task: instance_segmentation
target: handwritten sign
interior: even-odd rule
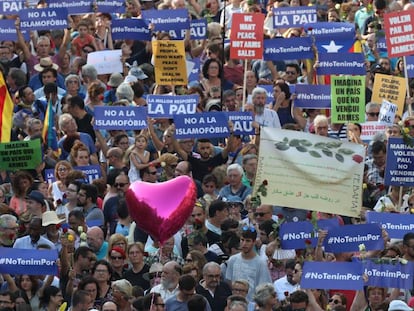
[[[357,122],[363,122],[365,119],[365,76],[331,76],[331,96],[332,100],[331,104],[332,122],[336,123]]]
[[[88,53],[87,60],[87,64],[92,65],[96,68],[98,74],[111,74],[115,72],[123,72],[123,66],[121,60],[122,50],[120,49],[118,50],[107,50]]]
[[[97,106],[94,111],[95,115],[95,122],[94,126],[96,129],[119,130],[132,130],[143,129],[147,127],[147,121],[146,123],[147,116],[146,107],[126,106],[128,107],[120,106]]]
[[[383,99],[378,120],[379,122],[391,125],[394,123],[395,115],[397,111],[397,105],[395,105]]]
[[[184,41],[174,40],[160,40],[158,41],[152,41],[152,45],[154,57],[155,78],[157,84],[164,85],[187,85],[188,83],[186,66],[185,53]]]
[[[406,93],[406,86],[405,79],[401,77],[397,77],[389,75],[382,74],[376,73],[375,75],[373,88],[372,93],[372,102],[378,103],[382,103],[383,98],[384,99],[398,106],[397,113],[401,114],[404,110],[404,105]]]
[[[234,13],[232,17],[233,20],[232,25],[232,29],[230,39],[230,57],[234,59],[261,59],[263,54],[263,35],[264,15],[260,13],[254,13],[250,14],[244,13]]]
[[[23,141],[18,141],[7,143],[0,143],[0,169],[3,170],[13,171],[25,169],[35,169],[42,161],[42,153],[41,149],[40,138],[35,140]]]
[[[386,166],[384,181],[385,185],[406,186],[414,186],[414,165],[413,161],[414,157],[414,148],[409,146],[405,144],[402,138],[389,137],[388,142]]]
[[[366,142],[367,142],[371,141],[373,137],[376,133],[385,131],[387,125],[373,121],[369,121],[361,124],[362,129],[361,134],[361,139]]]
[[[388,57],[391,58],[405,56],[414,54],[414,11],[408,10],[404,11],[395,12],[384,14],[384,28],[385,32],[388,51]]]

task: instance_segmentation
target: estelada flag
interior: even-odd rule
[[[10,142],[12,125],[13,110],[14,106],[12,99],[9,93],[2,73],[0,71],[0,142],[5,143]]]

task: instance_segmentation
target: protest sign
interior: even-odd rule
[[[22,11],[25,7],[25,1],[23,0],[1,0],[0,3],[0,14],[7,15],[18,14],[21,9]],[[12,20],[13,22],[14,24],[14,20]]]
[[[230,36],[230,58],[237,59],[261,59],[263,55],[263,35],[264,15],[260,13],[234,13],[232,17],[232,28]]]
[[[295,92],[297,96],[294,102],[294,106],[299,108],[320,109],[331,109],[331,86],[327,85],[297,84],[295,87]]]
[[[196,113],[196,110],[199,99],[199,95],[182,95],[178,96],[162,95],[147,95],[147,102],[148,116],[156,118],[171,118],[177,114],[192,114]]]
[[[2,40],[7,41],[17,41],[17,34],[15,26],[15,20],[11,19],[0,19],[0,36]],[[29,31],[25,29],[21,29],[22,34],[26,41],[29,41],[30,38]]]
[[[0,247],[0,273],[14,274],[23,275],[21,274],[34,275],[58,275],[58,267],[56,262],[58,258],[58,254],[57,250],[43,250],[23,249]]]
[[[24,9],[19,12],[20,20],[20,26],[22,29],[33,30],[38,30],[51,29],[49,30],[58,29],[63,29],[68,27],[67,21],[67,17],[68,13],[66,8],[58,8],[54,9],[48,8],[42,9]]]
[[[414,214],[385,213],[370,211],[366,213],[366,217],[367,223],[376,223],[380,224],[383,229],[386,230],[390,238],[402,239],[406,233],[414,231]]]
[[[304,24],[311,23],[317,23],[317,16],[316,7],[302,6],[298,7],[285,7],[273,8],[273,18],[274,28],[286,28],[295,27],[302,28]]]
[[[376,103],[381,104],[383,99],[384,99],[398,106],[397,114],[403,115],[406,92],[406,85],[405,78],[388,75],[376,73],[375,75],[371,101]]]
[[[364,272],[367,276],[367,283],[364,285],[387,288],[412,289],[413,284],[413,280],[414,264],[409,261],[403,264],[397,261],[398,259],[392,263],[382,263],[382,259],[374,259],[366,260],[362,261]]]
[[[90,0],[79,0],[81,1],[75,0],[48,0],[48,7],[51,8],[66,8],[68,12],[68,14],[72,15],[89,13],[94,11],[93,4],[94,3]]]
[[[319,23],[307,24],[305,25],[304,29],[307,30],[308,35],[314,38],[316,47],[319,53],[346,53],[352,48],[355,41],[355,28],[354,24],[343,22],[317,22]]]
[[[384,14],[384,28],[388,51],[388,57],[391,58],[405,56],[414,54],[414,11],[409,10],[405,11],[388,13]]]
[[[407,71],[408,78],[413,78],[414,76],[414,56],[406,56],[405,59],[405,64]]]
[[[279,235],[282,249],[303,249],[311,246],[316,248],[318,237],[318,232],[310,221],[302,221],[300,222],[285,222],[280,225]],[[317,225],[318,229],[329,230],[340,225],[337,217],[331,219],[321,220],[317,221]]]
[[[386,166],[384,180],[384,185],[403,186],[407,186],[411,187],[414,186],[414,165],[413,161],[414,157],[414,147],[408,145],[404,142],[402,138],[391,137],[388,139]]]
[[[125,13],[126,6],[124,0],[97,0],[93,3],[95,3],[97,7],[96,10],[98,12],[114,14],[115,13]]]
[[[147,127],[147,112],[146,107],[128,106],[97,106],[94,111],[95,117],[94,116],[95,121],[94,128],[98,129],[117,130],[132,130],[143,129]]]
[[[169,33],[172,39],[181,40],[185,39],[186,31],[190,29],[190,25],[189,14],[187,9],[176,9],[172,10],[142,10],[142,18],[146,20],[148,23],[152,23],[154,26],[154,31],[164,31]]]
[[[198,82],[200,78],[200,71],[201,61],[199,57],[198,58],[194,58],[190,60],[186,60],[187,67],[187,71],[188,81],[190,84],[192,81],[196,81]],[[189,70],[189,67],[191,67],[191,70]]]
[[[368,142],[372,140],[373,136],[379,132],[381,132],[385,131],[386,127],[386,125],[375,121],[369,121],[361,124],[362,129],[361,134],[361,140],[365,142]]]
[[[255,131],[252,125],[252,123],[254,120],[253,114],[249,112],[226,112],[228,119],[229,120],[233,122],[233,131],[235,135],[254,135]]]
[[[315,288],[315,283],[319,289],[330,289],[359,290],[363,289],[364,282],[362,277],[363,269],[362,263],[358,262],[327,262],[305,261],[303,267],[302,277],[300,282],[301,288],[308,288],[310,289]]]
[[[111,74],[117,72],[123,72],[123,65],[121,60],[122,50],[121,49],[117,50],[107,50],[88,53],[87,60],[87,65],[93,65],[96,69],[99,74]]]
[[[365,150],[362,145],[341,141],[308,133],[263,127],[261,130],[259,159],[255,182],[255,189],[266,180],[267,195],[261,197],[262,204],[273,204],[277,202],[281,206],[312,210],[354,217],[359,215],[362,202],[362,181],[364,165]]]
[[[331,122],[336,123],[357,122],[359,123],[365,121],[365,76],[331,76]]]
[[[319,61],[318,66],[316,70],[318,75],[331,75],[338,74],[361,75],[366,75],[365,59],[363,53],[319,53]]]
[[[314,53],[312,49],[312,41],[310,37],[301,37],[297,38],[277,38],[264,40],[264,49],[263,60],[281,60],[304,59],[314,59]]]
[[[207,38],[207,20],[205,19],[198,19],[196,20],[191,20],[190,23],[190,39],[193,40],[203,40]]]
[[[150,41],[151,39],[151,33],[145,20],[141,19],[114,19],[111,26],[112,36],[112,40],[129,39],[137,40]]]
[[[188,83],[186,66],[185,53],[184,41],[162,40],[152,41],[152,46],[154,58],[155,78],[157,84],[166,85],[187,85]]]
[[[382,102],[381,109],[380,107],[380,112],[378,120],[380,123],[384,123],[390,125],[392,125],[394,123],[395,115],[397,111],[397,105],[395,105],[383,99]]]
[[[175,134],[176,138],[203,138],[224,137],[228,137],[230,133],[228,126],[228,122],[226,114],[222,112],[211,112],[207,113],[198,113],[191,115],[174,115],[174,124],[176,125],[176,129]]]
[[[16,141],[8,143],[0,143],[0,170],[11,171],[30,169],[35,169],[42,161],[42,152],[39,138],[34,140],[24,141]]]
[[[359,251],[359,245],[364,243],[366,250],[382,250],[384,247],[384,241],[382,237],[381,227],[377,224],[359,224],[357,225],[349,225],[341,226],[329,230],[324,242],[325,251],[334,253],[349,252],[354,252]]]
[[[90,165],[88,166],[78,166],[74,167],[75,170],[82,171],[85,175],[86,177],[85,182],[91,183],[95,180],[103,176],[102,175],[101,169],[99,165]],[[54,169],[46,169],[45,172],[45,180],[50,184],[57,180],[56,179],[54,173]]]

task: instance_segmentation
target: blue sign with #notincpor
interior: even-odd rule
[[[263,56],[264,60],[281,60],[304,59],[314,59],[314,53],[312,49],[312,41],[310,37],[301,37],[299,38],[277,38],[264,40],[264,52]]]
[[[382,230],[379,224],[360,224],[356,225],[349,225],[341,226],[329,230],[324,242],[325,251],[335,253],[350,252],[359,251],[359,245],[364,244],[366,250],[382,250],[384,247],[384,240],[382,236]]]
[[[414,165],[413,161],[414,157],[414,148],[406,144],[402,138],[390,137],[388,141],[387,153],[386,166],[384,180],[384,185],[401,186],[406,186],[410,187],[414,186]]]
[[[364,55],[361,53],[319,53],[319,59],[318,66],[316,70],[318,75],[344,74],[357,75],[366,75],[366,68]]]
[[[411,289],[413,285],[413,280],[414,264],[409,261],[403,264],[398,261],[391,263],[382,263],[380,259],[376,259],[372,259],[363,261],[362,263],[364,267],[364,272],[368,277],[367,286],[371,286],[389,288],[398,288]]]
[[[294,101],[294,107],[313,109],[322,109],[331,108],[331,86],[327,85],[297,84],[295,87],[296,98]]]
[[[176,125],[176,129],[175,134],[176,138],[203,138],[224,137],[228,137],[230,134],[228,123],[227,115],[222,112],[211,112],[207,113],[198,113],[191,115],[174,115],[174,124]]]
[[[173,40],[180,40],[185,38],[186,31],[190,29],[190,22],[188,13],[188,9],[178,9],[174,10],[142,10],[142,18],[146,20],[150,23],[154,24],[154,31],[164,31],[168,32]]]
[[[334,288],[348,290],[359,290],[363,289],[364,284],[362,276],[363,270],[363,265],[359,262],[327,262],[305,261],[302,271],[302,275],[300,284],[301,288],[308,288],[310,289],[315,288],[315,284],[317,284],[317,288],[324,289],[332,289]]]
[[[94,108],[95,117],[95,121],[94,128],[98,129],[117,130],[134,130],[147,128],[147,111],[146,107],[126,106],[98,106]]]
[[[0,273],[14,274],[43,275],[57,275],[58,271],[58,267],[56,262],[58,258],[58,254],[57,250],[39,250],[10,248],[0,247]]]
[[[414,232],[414,214],[387,213],[370,211],[366,213],[366,217],[367,223],[375,223],[380,224],[383,229],[386,230],[390,238],[403,239],[404,235],[409,232]]]

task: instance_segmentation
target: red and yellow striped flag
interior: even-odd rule
[[[5,143],[10,141],[11,137],[12,121],[14,104],[9,93],[2,73],[0,71],[0,142]]]

